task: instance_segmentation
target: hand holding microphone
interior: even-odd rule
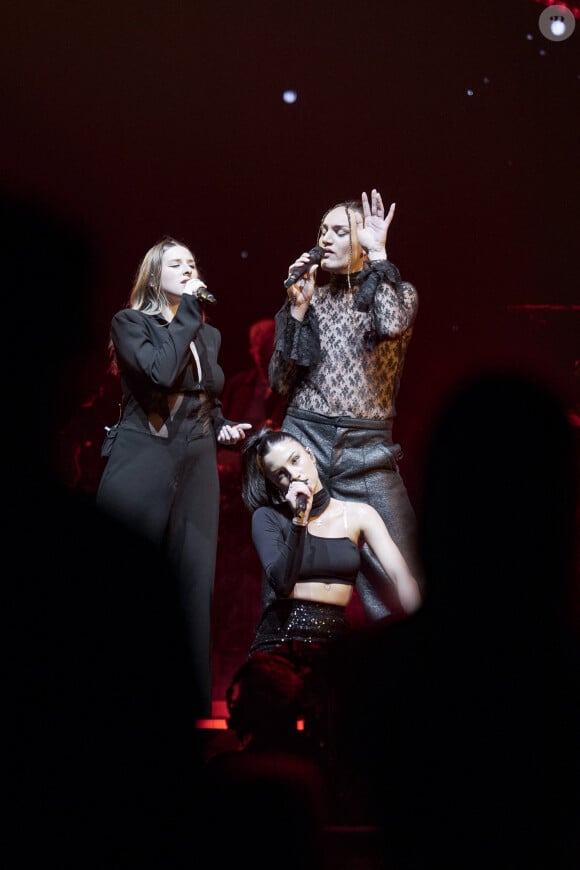
[[[306,515],[309,507],[310,492],[297,491],[294,500],[294,505],[292,505],[292,496],[290,490],[294,484],[301,484],[305,486],[310,490],[309,484],[307,480],[295,479],[297,480],[292,481],[288,490],[287,496],[290,495],[289,502],[293,508],[294,519],[300,521],[296,524],[302,525],[306,525],[308,518]]]
[[[205,284],[199,278],[191,278],[187,283],[188,290],[191,289],[191,294],[201,302],[213,304],[217,303],[216,297],[210,292],[208,290]]]
[[[298,493],[296,499],[295,515],[300,518],[302,518],[306,512],[308,505],[308,499],[305,493]]]
[[[288,277],[284,282],[284,287],[287,290],[303,276],[307,273],[310,268],[314,265],[319,265],[323,257],[324,253],[323,247],[315,246],[308,253],[308,259],[303,263],[296,266],[290,273]]]

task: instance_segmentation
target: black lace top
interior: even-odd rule
[[[270,364],[269,375],[272,388],[294,406],[329,416],[343,415],[382,421],[396,416],[395,403],[408,345],[411,338],[418,305],[418,296],[413,284],[402,281],[395,266],[386,260],[370,263],[364,271],[347,276],[333,276],[328,284],[317,288],[303,321],[292,318],[289,299],[276,315],[276,331],[275,348]]]

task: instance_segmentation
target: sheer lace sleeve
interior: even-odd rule
[[[367,273],[356,296],[356,309],[362,313],[372,312],[375,328],[379,338],[396,338],[408,329],[415,320],[418,304],[417,292],[412,284],[402,281],[399,271],[395,265],[387,260],[369,262],[366,269]]]
[[[289,300],[276,314],[275,344],[274,351],[269,366],[269,379],[271,388],[280,395],[287,396],[302,378],[306,370],[317,364],[320,358],[320,339],[317,319],[309,307],[303,321],[299,321],[291,316]]]

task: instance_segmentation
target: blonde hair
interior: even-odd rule
[[[162,313],[164,309],[169,306],[169,302],[161,286],[161,274],[163,254],[170,248],[177,246],[188,248],[188,246],[177,240],[170,237],[165,237],[147,251],[141,262],[136,275],[129,299],[129,307],[151,315]]]
[[[148,315],[162,314],[169,306],[169,301],[161,286],[161,275],[163,254],[170,248],[177,246],[191,250],[187,245],[171,237],[164,237],[146,252],[138,268],[130,294],[127,307],[141,311]],[[114,374],[118,374],[118,368],[114,346],[110,338],[108,345],[109,356],[110,360],[109,371]]]

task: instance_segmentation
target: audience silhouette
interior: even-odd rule
[[[228,838],[220,841],[220,858],[223,864],[251,862],[252,868],[295,868],[299,866],[318,870],[325,866],[323,829],[328,820],[329,796],[323,770],[318,761],[316,748],[297,726],[303,710],[304,677],[286,658],[270,653],[259,653],[239,667],[228,686],[227,697],[229,712],[228,727],[237,735],[237,747],[213,755],[207,763],[208,785],[206,796],[212,818],[221,820],[221,826],[228,831]],[[256,848],[256,835],[269,836],[276,831],[269,847]]]
[[[159,553],[138,536],[98,512],[89,494],[71,491],[58,475],[58,432],[83,393],[83,363],[91,346],[98,257],[81,229],[43,205],[8,194],[1,196],[3,283],[21,308],[11,327],[11,343],[18,355],[18,378],[7,378],[4,389],[13,437],[3,462],[4,493],[9,505],[6,533],[13,554],[4,578],[5,702],[5,837],[3,843],[11,867],[48,866],[66,868],[191,866],[192,854],[205,840],[195,809],[201,764],[193,736],[199,701],[182,628],[174,579]]]
[[[354,805],[367,800],[373,821],[383,826],[385,867],[390,870],[444,867],[494,868],[579,867],[578,837],[580,766],[580,630],[576,538],[578,531],[578,446],[560,398],[549,386],[521,372],[491,371],[472,376],[447,398],[426,445],[419,515],[420,544],[427,591],[422,608],[402,623],[362,630],[343,640],[334,660],[336,751],[342,756],[345,791]]]

